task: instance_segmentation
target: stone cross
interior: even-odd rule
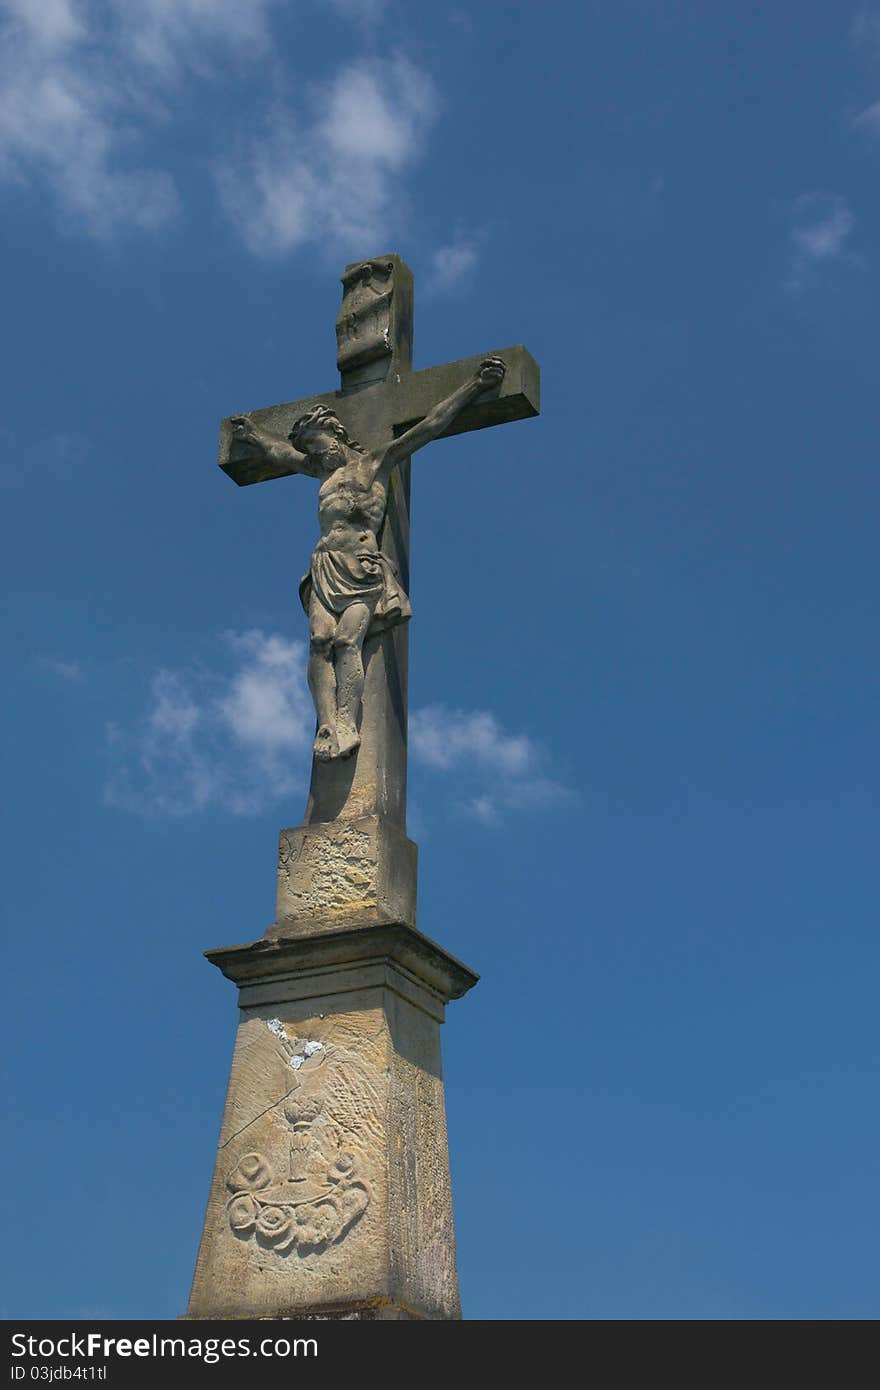
[[[472,358],[419,371],[412,371],[413,275],[398,256],[391,255],[347,266],[342,278],[344,293],[336,328],[341,389],[252,412],[249,419],[274,436],[286,436],[295,420],[320,407],[329,407],[355,439],[368,448],[405,432],[471,377],[482,359]],[[348,766],[314,764],[308,819],[329,820],[346,814],[352,800],[361,814],[373,810],[402,824],[405,818],[406,666],[406,627],[402,627],[384,654],[387,660],[375,663],[374,682],[364,703],[365,722],[361,750]],[[500,351],[507,370],[502,382],[459,411],[440,437],[538,414],[538,369],[523,346]],[[404,590],[409,589],[409,460],[403,459],[392,472],[380,546],[399,572]],[[222,423],[220,467],[241,486],[289,475],[292,470],[236,437],[234,415]],[[367,660],[380,643],[375,638]]]
[[[374,548],[366,556],[338,550],[329,555],[345,582],[370,588],[369,573],[393,576],[401,607],[392,626],[361,628],[364,682],[359,727],[347,757],[323,748],[319,721],[305,822],[280,834],[276,918],[259,939],[205,953],[239,987],[240,1021],[218,1151],[188,1313],[188,1317],[460,1318],[438,1031],[447,1002],[471,989],[478,976],[416,929],[416,847],[406,837],[406,778],[410,445],[538,414],[538,366],[519,345],[421,371],[412,371],[413,279],[400,257],[389,255],[349,265],[342,276],[343,300],[336,326],[341,389],[223,420],[219,466],[241,486],[306,471],[322,477],[322,500],[340,486],[326,412],[360,448],[366,471],[385,458],[376,530],[346,522],[348,539]],[[310,584],[324,582],[313,557]]]

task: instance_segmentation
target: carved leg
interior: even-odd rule
[[[339,757],[348,757],[360,744],[358,725],[360,720],[364,682],[362,647],[372,615],[371,607],[364,603],[355,603],[346,609],[340,617],[333,642],[337,699],[337,728]]]
[[[336,678],[333,660],[333,643],[336,626],[336,618],[313,598],[310,608],[310,654],[308,666],[308,681],[315,705],[317,718],[317,730],[314,746],[315,756],[322,760],[328,760],[338,756],[338,741],[336,725]]]

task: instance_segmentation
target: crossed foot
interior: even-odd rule
[[[347,758],[359,747],[361,741],[356,729],[343,727],[335,728],[329,724],[323,724],[318,728],[313,747],[315,757],[321,761],[328,761]]]

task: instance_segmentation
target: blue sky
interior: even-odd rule
[[[347,261],[396,249],[416,273],[416,366],[524,342],[543,366],[541,418],[436,444],[414,461],[411,832],[420,844],[420,928],[483,974],[479,988],[449,1011],[444,1050],[462,1296],[468,1318],[863,1318],[877,1316],[877,973],[878,437],[876,329],[880,280],[880,8],[788,0],[771,5],[632,1],[427,7],[369,0],[1,0],[0,131],[5,345],[0,425],[5,678],[3,838],[8,1039],[7,1268],[0,1313],[8,1317],[174,1317],[186,1307],[236,1025],[234,991],[199,953],[259,935],[272,917],[277,829],[302,819],[311,728],[296,585],[315,538],[315,496],[307,478],[237,490],[214,464],[220,416],[332,388],[339,271]]]

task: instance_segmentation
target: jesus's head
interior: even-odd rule
[[[293,446],[320,467],[321,471],[330,472],[346,463],[352,452],[363,453],[361,446],[350,437],[344,425],[329,407],[317,406],[296,419],[287,437]]]

